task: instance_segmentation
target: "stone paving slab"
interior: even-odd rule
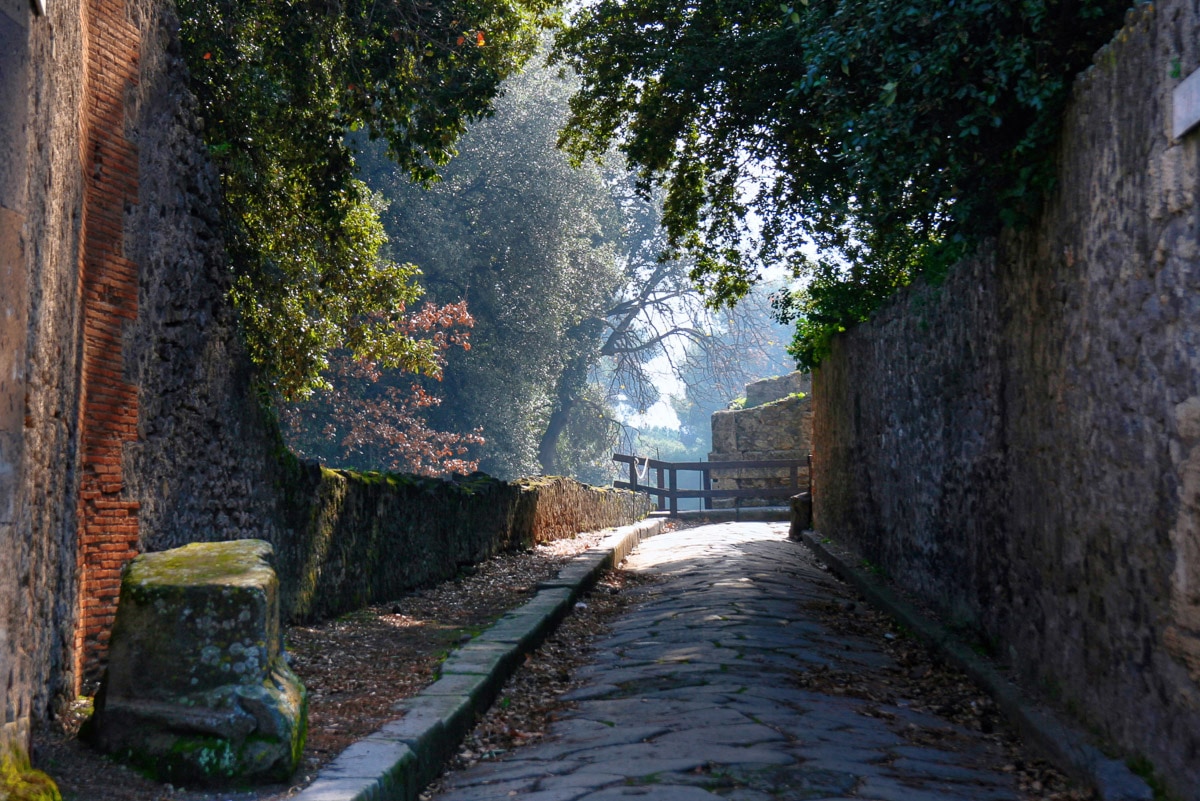
[[[601,543],[567,563],[556,581],[545,583],[530,601],[502,617],[495,625],[450,655],[442,665],[440,678],[416,696],[398,703],[395,708],[404,715],[353,745],[320,771],[317,780],[293,798],[297,801],[415,801],[424,787],[436,777],[478,715],[485,711],[526,653],[532,651],[569,611],[577,595],[596,581],[602,570],[623,560],[639,542],[662,531],[662,520],[649,520],[616,529]],[[532,772],[541,777],[546,771],[538,768]],[[527,781],[528,773],[515,783]]]
[[[804,602],[850,597],[802,544],[787,540],[786,526],[764,523],[716,524],[664,534],[644,542],[626,563],[630,569],[652,571],[666,580],[643,591],[644,599],[615,622],[613,635],[600,641],[593,663],[580,672],[589,683],[567,695],[577,706],[555,722],[544,740],[446,777],[437,801],[601,801],[641,797],[658,801],[794,801],[851,799],[881,801],[1015,801],[1020,797],[1013,775],[997,769],[1006,759],[999,747],[982,735],[904,708],[807,690],[794,680],[796,673],[819,663],[840,671],[891,664],[890,657],[869,639],[837,637]],[[956,731],[953,751],[924,745],[905,737],[908,725],[930,725]],[[869,706],[882,708],[895,717],[888,719],[863,715]]]

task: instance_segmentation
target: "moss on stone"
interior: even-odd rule
[[[167,754],[142,752],[132,748],[117,756],[154,780],[190,784],[223,784],[236,775],[240,760],[233,744],[226,739],[202,735],[179,736]]]
[[[131,563],[125,581],[135,586],[190,586],[211,585],[258,586],[274,582],[274,575],[269,563],[273,550],[270,544],[261,540],[241,540],[233,542],[195,543],[164,552],[144,554]]]
[[[98,700],[92,735],[97,747],[163,781],[216,784],[285,780],[296,767],[303,746],[306,704],[304,687],[281,658],[277,592],[279,584],[268,561],[273,549],[262,540],[203,543],[138,557],[126,571],[110,646],[109,668]]]
[[[539,541],[573,536],[580,531],[630,523],[645,516],[653,506],[646,496],[624,490],[591,487],[564,477],[535,477],[507,483],[482,473],[444,479],[394,473],[333,470],[307,462],[296,471],[288,492],[286,518],[293,534],[279,543],[279,567],[283,616],[297,622],[335,616],[372,602],[389,600],[414,589],[454,576],[461,565],[475,563],[502,551],[529,547]]]
[[[0,797],[6,801],[63,801],[55,783],[48,775],[32,768],[27,757],[23,752],[12,749],[6,754],[0,756]]]

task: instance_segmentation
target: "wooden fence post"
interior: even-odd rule
[[[678,498],[676,494],[677,490],[677,471],[673,466],[669,472],[669,488],[671,493],[670,498],[670,513],[674,516],[678,514]]]

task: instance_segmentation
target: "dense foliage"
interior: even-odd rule
[[[382,205],[355,176],[354,154],[346,141],[346,131],[360,129],[387,142],[388,155],[415,179],[428,182],[453,153],[454,143],[469,121],[487,114],[501,80],[525,63],[552,8],[542,0],[178,0],[182,43],[205,124],[204,134],[222,181],[227,241],[235,274],[234,292],[248,349],[273,390],[284,399],[304,398],[327,383],[320,377],[334,349],[345,348],[356,358],[413,371],[435,370],[435,350],[430,342],[408,335],[404,310],[420,297],[416,268],[379,258],[385,238],[378,218]]]
[[[446,402],[425,412],[432,427],[455,431],[481,430],[486,442],[470,448],[484,470],[505,477],[539,472],[602,480],[621,429],[614,408],[620,402],[637,411],[659,400],[654,376],[646,369],[651,360],[687,341],[694,358],[720,355],[733,370],[752,361],[734,352],[758,333],[747,325],[740,336],[718,342],[711,334],[725,328],[704,309],[689,281],[686,263],[657,259],[663,247],[656,204],[639,199],[626,176],[590,164],[574,170],[554,144],[573,84],[549,70],[532,69],[507,81],[494,116],[471,126],[440,184],[423,190],[380,155],[364,153],[364,178],[392,201],[383,215],[392,257],[421,264],[430,299],[443,304],[465,299],[474,318],[470,352],[450,352],[443,382],[436,388]],[[405,382],[405,378],[385,376],[381,383]]]
[[[582,81],[562,143],[578,159],[605,154],[614,141],[646,187],[667,186],[665,224],[672,248],[695,256],[693,276],[714,304],[731,304],[746,293],[764,264],[785,262],[814,279],[809,290],[781,302],[782,315],[802,318],[796,354],[805,365],[817,361],[828,334],[869,314],[890,291],[922,272],[939,272],[977,239],[1034,215],[1049,184],[1055,137],[1070,81],[1119,25],[1128,0],[799,0],[781,5],[777,0],[603,0],[581,5],[557,41],[556,58],[579,73]]]
[[[426,421],[427,410],[440,404],[442,400],[417,383],[384,370],[376,363],[359,358],[343,349],[332,353],[330,369],[325,372],[331,388],[314,393],[306,402],[285,405],[280,411],[284,434],[292,450],[301,457],[315,459],[326,464],[368,470],[380,469],[434,476],[449,473],[467,474],[478,469],[478,461],[467,457],[468,446],[484,443],[478,431],[465,434],[435,430]],[[429,343],[434,348],[436,368],[433,378],[440,378],[446,351],[456,346],[470,350],[468,329],[474,324],[464,302],[440,306],[428,302],[405,319],[403,334]]]
[[[459,144],[460,154],[445,168],[443,181],[430,188],[420,187],[381,153],[367,151],[362,160],[365,180],[393,201],[383,216],[392,257],[421,264],[429,297],[439,304],[465,300],[475,321],[470,352],[450,352],[444,379],[437,389],[447,402],[427,411],[431,425],[448,431],[482,430],[486,443],[471,449],[485,471],[505,478],[538,473],[537,447],[551,411],[551,395],[558,379],[588,338],[577,327],[598,313],[621,279],[614,257],[620,217],[601,175],[596,169],[572,170],[555,146],[557,108],[565,105],[566,89],[550,72],[533,70],[510,79],[492,117],[474,124]]]

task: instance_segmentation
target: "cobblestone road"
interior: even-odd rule
[[[906,707],[901,698],[877,717],[879,704],[801,688],[795,672],[823,664],[839,671],[885,666],[891,658],[869,639],[831,633],[812,609],[847,594],[802,545],[786,540],[786,525],[743,523],[705,526],[661,535],[641,544],[626,566],[656,572],[667,579],[617,622],[595,662],[584,670],[589,683],[569,696],[579,705],[555,724],[545,741],[448,777],[438,801],[476,801],[519,798],[528,801],[590,801],[634,797],[665,801],[782,801],[850,798],[883,801],[985,801],[1020,798],[1011,775],[995,768],[1005,760],[995,744],[975,732]],[[939,732],[935,744],[915,732]]]

